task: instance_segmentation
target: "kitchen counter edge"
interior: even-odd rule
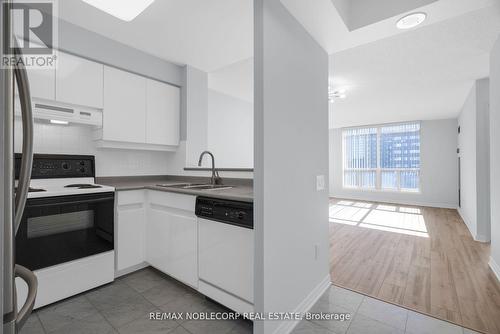
[[[95,183],[114,187],[116,191],[128,191],[145,189],[190,195],[247,202],[253,203],[253,180],[249,179],[224,178],[224,184],[234,187],[230,189],[214,190],[202,190],[186,189],[159,187],[158,184],[177,183],[208,183],[211,178],[182,176],[139,176],[123,177],[97,177]]]

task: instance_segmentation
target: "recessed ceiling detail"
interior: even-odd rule
[[[345,23],[349,31],[352,31],[378,22],[416,9],[428,5],[437,1],[438,0],[408,0],[404,1],[398,0],[379,0],[375,1],[371,0],[331,0]]]
[[[124,21],[130,22],[134,19],[156,0],[82,0],[85,2],[107,13]]]

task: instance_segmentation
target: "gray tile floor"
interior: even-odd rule
[[[158,272],[150,267],[119,279],[113,283],[37,310],[33,313],[20,334],[112,334],[116,333],[125,334],[222,334],[247,334],[252,333],[252,326],[250,322],[239,320],[212,320],[208,321],[182,320],[149,320],[149,312],[212,312],[225,311],[221,306],[206,299],[195,291]]]
[[[313,307],[310,312],[315,313],[347,313],[351,315],[350,320],[346,321],[323,320],[311,321],[303,321],[294,329],[293,334],[417,334],[472,334],[476,332],[430,317],[387,303],[344,289],[332,285]]]
[[[43,308],[34,312],[20,334],[64,334],[68,333],[85,334],[246,334],[252,333],[252,324],[246,321],[224,320],[149,320],[149,312],[212,312],[225,311],[221,306],[206,299],[195,291],[152,269],[148,268],[119,279],[108,285]],[[294,329],[293,334],[434,334],[472,334],[476,332],[390,304],[332,285],[328,290],[311,309],[311,313],[342,313],[351,315],[351,319],[345,321],[325,320],[303,321]]]

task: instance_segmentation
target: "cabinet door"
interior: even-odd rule
[[[58,67],[56,73],[56,100],[61,102],[97,108],[103,108],[103,65],[95,62],[61,52],[58,53]]]
[[[184,283],[196,288],[198,280],[197,265],[197,220],[195,216],[188,213],[185,215],[176,211],[170,211],[168,208],[155,205],[150,208],[147,229],[147,249],[146,256],[147,260],[152,266]]]
[[[145,199],[144,192],[140,191],[127,191],[118,193],[118,202],[116,220],[116,255],[117,259],[115,268],[119,271],[138,265],[145,261]]]
[[[168,145],[178,146],[179,142],[180,114],[180,88],[153,80],[147,79],[147,127],[147,136],[146,141],[151,144]]]
[[[55,98],[55,91],[56,73],[55,69],[36,69],[27,67],[28,78],[30,86],[30,90],[32,98],[40,98],[53,101]],[[16,94],[18,94],[17,85],[15,85],[16,89]]]
[[[113,141],[139,143],[145,143],[146,137],[146,78],[135,75],[130,73],[105,66],[104,69],[104,97],[103,120],[103,139]]]

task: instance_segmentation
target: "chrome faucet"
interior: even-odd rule
[[[216,171],[215,166],[215,159],[213,154],[209,151],[206,151],[202,152],[199,158],[198,166],[201,167],[202,163],[202,160],[205,154],[207,154],[211,157],[212,161],[212,170],[211,183],[212,185],[221,184],[222,182],[222,180],[219,175],[218,171]]]

